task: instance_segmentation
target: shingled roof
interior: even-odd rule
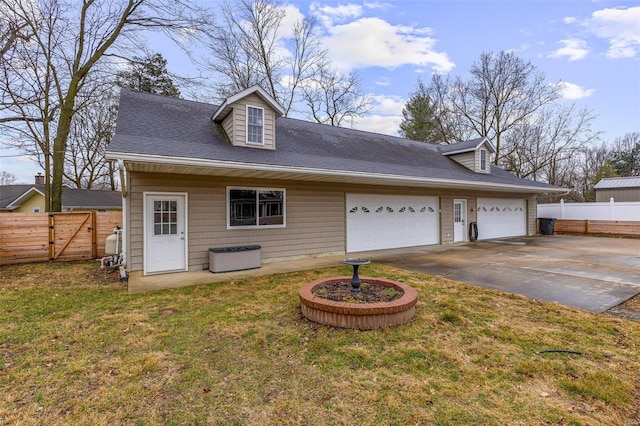
[[[210,119],[219,106],[203,103],[122,89],[120,96],[119,111],[115,134],[107,150],[107,158],[143,162],[148,160],[157,163],[174,164],[196,159],[199,165],[220,164],[249,169],[258,166],[286,171],[299,170],[311,170],[319,174],[343,173],[368,174],[379,176],[383,185],[385,177],[405,178],[428,185],[438,186],[443,182],[471,182],[494,189],[505,186],[518,187],[532,192],[563,191],[558,187],[519,178],[497,167],[492,168],[491,174],[473,172],[444,155],[441,146],[375,133],[320,124],[296,119],[281,117],[276,119],[277,149],[273,151],[234,146],[229,142],[221,127]]]

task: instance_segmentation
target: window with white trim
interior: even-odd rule
[[[487,152],[485,149],[481,149],[480,152],[480,170],[482,171],[486,171],[487,169]]]
[[[228,187],[227,194],[228,215],[227,222],[228,228],[275,227],[283,227],[286,225],[285,218],[285,189],[257,188],[242,188]]]
[[[247,117],[247,127],[246,131],[247,139],[247,143],[264,145],[264,109],[262,108],[250,106],[247,105],[247,109],[246,113]]]

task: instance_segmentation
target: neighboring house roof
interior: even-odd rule
[[[634,176],[632,177],[606,178],[601,179],[593,188],[597,190],[604,189],[619,189],[636,188],[640,188],[640,176]]]
[[[101,190],[77,189],[65,188],[64,187],[62,195],[62,208],[84,208],[105,209],[122,208],[122,196],[120,191]]]
[[[20,185],[10,185],[0,186],[0,210],[11,210],[19,206],[22,201],[32,196],[35,190],[44,196],[44,187],[40,185]]]
[[[444,145],[440,146],[441,152],[445,155],[451,155],[474,151],[484,144],[492,152],[490,153],[495,153],[495,148],[492,144],[487,137],[483,137],[471,140],[448,145]]]
[[[273,151],[234,146],[230,144],[221,127],[211,120],[218,107],[214,105],[122,89],[120,96],[119,111],[115,134],[107,150],[107,158],[124,160],[130,164],[147,165],[146,171],[168,172],[167,165],[183,168],[184,172],[205,174],[209,171],[225,175],[251,177],[261,173],[271,173],[272,177],[344,182],[448,188],[472,188],[492,190],[543,192],[565,192],[562,188],[519,178],[497,167],[489,174],[475,173],[443,155],[442,146],[386,135],[325,125],[296,119],[281,117],[276,120],[277,149]]]
[[[62,195],[62,208],[118,209],[122,208],[122,200],[121,193],[117,191],[78,189],[64,187]],[[4,186],[0,186],[0,210],[13,210],[19,207],[25,201],[37,193],[43,196],[45,192],[44,185],[8,185]]]

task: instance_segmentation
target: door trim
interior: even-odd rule
[[[467,234],[466,230],[468,225],[467,216],[467,199],[454,199],[453,202],[454,207],[453,208],[453,216],[452,218],[454,222],[453,225],[454,229],[453,236],[453,243],[463,243],[468,241]],[[460,202],[461,208],[461,218],[463,223],[462,230],[462,240],[456,240],[455,227],[455,204]]]
[[[162,274],[170,271],[163,272],[163,271],[149,273],[147,269],[147,262],[148,258],[147,245],[148,229],[147,225],[149,204],[147,201],[148,196],[180,196],[184,197],[184,254],[185,264],[184,271],[188,271],[188,266],[189,262],[188,255],[188,206],[188,193],[184,192],[170,192],[148,191],[143,191],[143,218],[142,222],[143,234],[143,275],[154,274]]]

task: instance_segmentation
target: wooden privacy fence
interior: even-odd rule
[[[595,220],[574,220],[559,219],[555,220],[554,233],[585,234],[616,235],[623,236],[635,236],[640,237],[640,221],[617,221]]]
[[[122,226],[122,212],[118,211],[102,212],[42,213],[10,213],[0,214],[0,265],[47,261],[64,261],[90,259],[104,256],[104,243],[107,236],[112,233],[115,226]]]

